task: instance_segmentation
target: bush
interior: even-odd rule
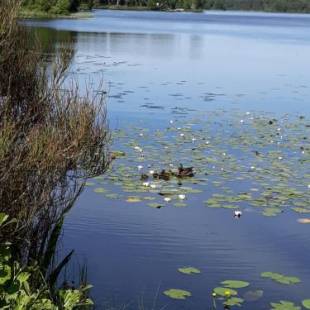
[[[11,249],[14,259],[25,265],[33,260],[38,262],[45,272],[48,268],[46,254],[52,253],[56,242],[64,215],[69,211],[82,189],[87,178],[104,173],[110,161],[108,146],[110,137],[106,121],[105,101],[103,95],[90,96],[94,93],[90,90],[82,97],[77,86],[73,81],[65,83],[66,73],[74,53],[71,44],[58,48],[53,61],[45,55],[33,34],[18,24],[17,15],[19,9],[18,0],[2,0],[0,6],[0,128],[0,211],[17,220],[17,229],[6,226],[0,238],[0,242],[9,241],[12,245]]]

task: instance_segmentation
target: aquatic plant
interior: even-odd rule
[[[200,270],[194,267],[180,267],[182,268],[178,268],[178,271],[181,273],[190,275],[193,274],[200,274],[201,272]]]
[[[288,276],[283,275],[283,274],[271,272],[263,272],[262,274],[261,272],[261,277],[265,278],[269,278],[276,282],[287,285],[300,283],[301,281],[298,277]]]
[[[300,306],[296,306],[293,302],[283,300],[278,303],[271,303],[272,309],[273,310],[300,310],[301,308]]]
[[[183,300],[191,296],[192,296],[191,292],[185,290],[179,289],[171,289],[164,291],[164,295],[165,295],[173,299],[183,299]]]

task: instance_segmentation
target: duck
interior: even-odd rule
[[[180,164],[178,168],[178,171],[176,176],[180,178],[187,177],[192,177],[194,176],[194,172],[193,167],[190,167],[184,168],[182,164]]]
[[[154,179],[161,179],[167,181],[169,181],[171,177],[171,172],[167,171],[164,169],[159,173],[154,173],[153,175]]]

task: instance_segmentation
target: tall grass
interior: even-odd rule
[[[48,63],[45,55],[36,37],[29,31],[19,24],[17,18],[20,7],[20,0],[0,0],[0,211],[17,220],[17,227],[2,229],[0,235],[0,242],[8,241],[12,243],[14,256],[25,265],[37,260],[44,269],[48,270],[49,260],[55,249],[64,215],[68,212],[81,191],[87,178],[104,173],[110,161],[108,147],[110,137],[106,119],[106,109],[104,97],[98,93],[94,96],[90,89],[81,97],[77,84],[73,81],[64,83],[67,77],[67,71],[75,51],[70,44],[58,48],[52,64]]]

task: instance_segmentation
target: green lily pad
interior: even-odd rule
[[[136,196],[132,196],[128,197],[126,201],[129,203],[134,203],[141,202],[141,198]]]
[[[271,207],[269,208],[265,208],[263,212],[263,215],[268,217],[272,217],[277,215],[281,213],[283,211],[279,208],[275,208]]]
[[[273,310],[300,310],[301,308],[302,307],[296,306],[293,302],[287,301],[283,301],[283,300],[278,303],[271,303],[272,309]]]
[[[164,290],[163,294],[173,299],[181,299],[183,300],[191,296],[192,296],[191,292],[185,290],[179,289],[170,289],[165,291]]]
[[[222,285],[227,288],[237,289],[240,288],[244,288],[250,285],[249,283],[244,281],[230,280],[226,280],[220,283],[222,284]]]
[[[236,297],[232,297],[228,299],[224,302],[224,305],[229,306],[241,306],[244,301],[243,299]]]
[[[283,284],[289,285],[294,284],[300,283],[301,281],[298,277],[288,276],[282,275],[284,274],[269,272],[263,272],[261,275],[261,277],[265,278],[269,278],[276,282]]]
[[[101,187],[102,188],[95,188],[94,191],[96,193],[105,193],[106,191],[106,189],[105,189]]]
[[[217,295],[222,296],[220,297],[225,297],[234,296],[238,294],[237,291],[234,290],[229,288],[221,287],[217,287],[213,289],[213,292]]]
[[[202,272],[198,269],[193,267],[181,267],[183,268],[178,268],[178,271],[184,274],[188,274],[189,275],[194,274],[198,274]]]
[[[302,305],[307,309],[310,309],[310,299],[307,299],[302,301]]]

